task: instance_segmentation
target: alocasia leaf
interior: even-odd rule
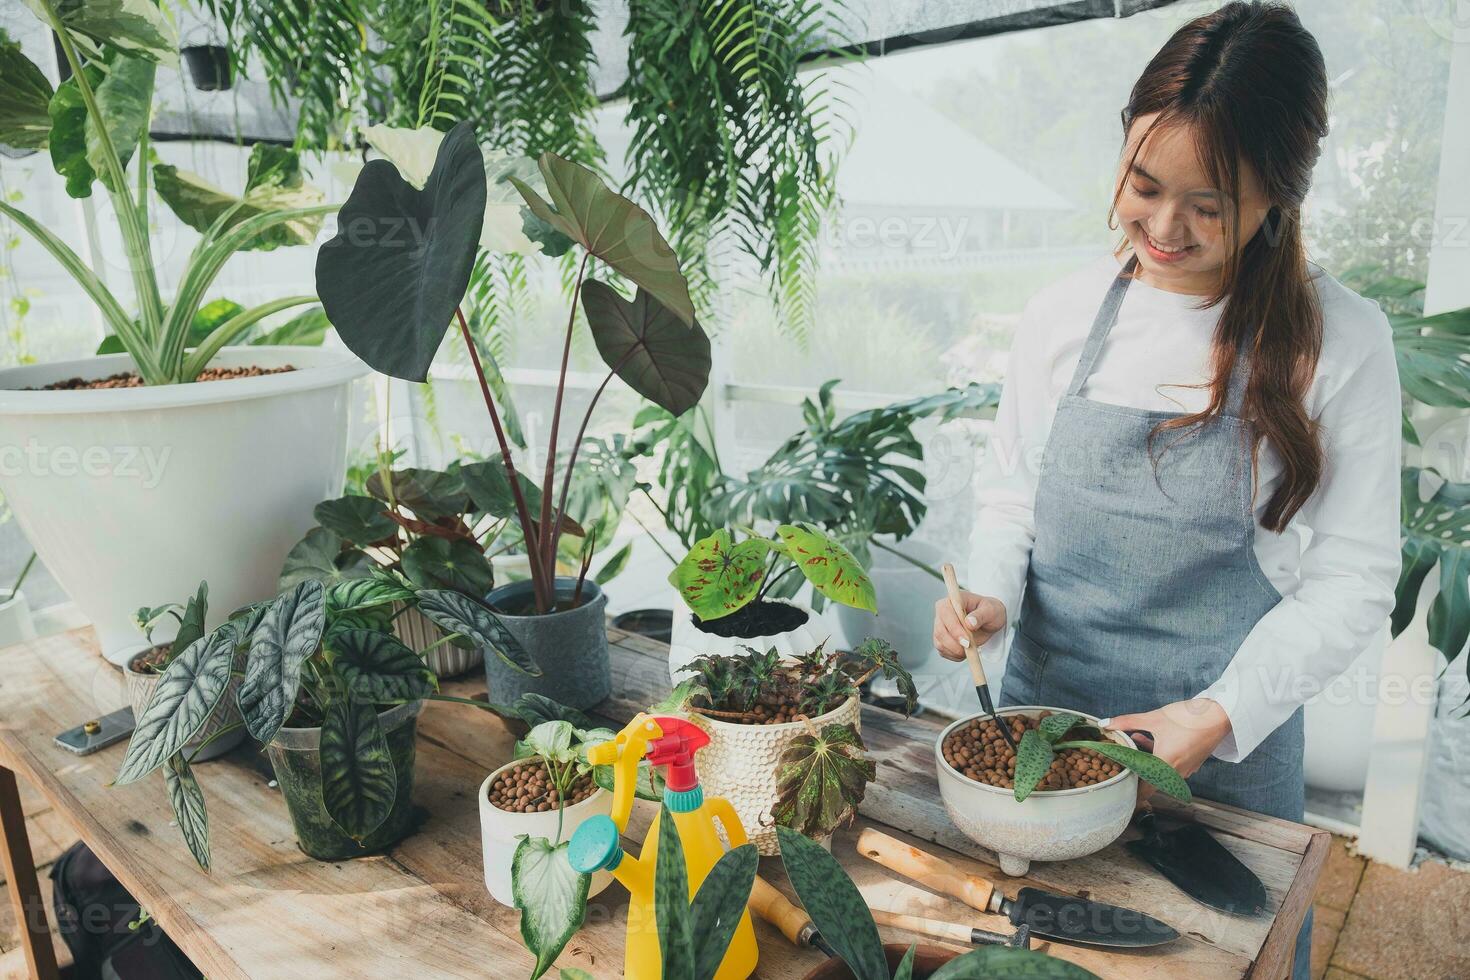
[[[811,838],[824,838],[851,818],[864,797],[867,784],[876,778],[876,765],[864,756],[864,746],[855,728],[845,724],[826,724],[816,736],[804,734],[793,737],[781,754],[777,772],[777,801],[770,812],[776,824],[794,829]]]
[[[0,42],[0,146],[18,150],[40,150],[46,147],[52,124],[48,107],[54,91],[44,72],[22,53],[18,42]]]
[[[182,752],[169,758],[164,768],[165,784],[171,807],[186,844],[201,869],[207,873],[212,869],[207,811],[201,789]]]
[[[349,695],[333,698],[325,710],[321,727],[320,749],[322,797],[327,813],[348,836],[360,841],[377,829],[389,815],[396,795],[397,777],[392,759],[374,707]]]
[[[208,585],[206,581],[201,581],[195,595],[189,599],[180,618],[180,625],[172,643],[175,650],[185,650],[197,640],[206,634],[205,623],[208,611]]]
[[[519,697],[509,711],[533,729],[544,721],[564,720],[576,728],[589,729],[594,728],[594,723],[586,714],[575,708],[561,704],[543,695],[535,693],[525,693]]]
[[[777,832],[783,865],[803,907],[822,936],[836,951],[858,980],[889,980],[889,973],[880,938],[866,901],[833,855],[821,846],[791,828],[777,826]]]
[[[641,288],[632,301],[625,300],[614,288],[594,279],[588,279],[582,285],[582,303],[590,330],[604,362],[637,393],[677,416],[696,405],[707,387],[711,365],[710,340],[697,322],[688,325]]]
[[[228,688],[236,650],[237,634],[233,625],[227,623],[206,636],[197,640],[174,657],[160,678],[146,709],[137,721],[115,783],[131,783],[147,775],[180,750],[204,725]]]
[[[383,607],[396,602],[408,602],[414,600],[415,592],[388,575],[377,574],[370,578],[344,581],[328,587],[326,595],[326,607],[329,620],[345,614]]]
[[[1055,753],[1052,743],[1042,736],[1038,730],[1032,729],[1024,733],[1017,747],[1015,772],[1013,782],[1013,796],[1018,802],[1026,799],[1046,775],[1053,761]]]
[[[150,116],[156,65],[140,57],[117,56],[113,58],[102,81],[95,89],[95,97],[113,147],[122,165],[126,168],[145,130]],[[106,164],[100,129],[89,115],[85,129],[86,158],[91,169],[108,189],[116,191]]]
[[[736,544],[729,530],[721,528],[694,545],[668,578],[691,610],[703,620],[710,620],[733,613],[755,598],[766,571],[766,561],[772,545],[766,539],[755,537]]]
[[[1060,750],[1070,748],[1091,750],[1121,764],[1163,792],[1184,802],[1190,802],[1191,792],[1186,781],[1169,763],[1149,753],[1113,742],[1075,741],[1057,743],[1055,749]],[[1019,761],[1017,784],[1019,787]]]
[[[383,502],[372,497],[360,495],[348,495],[318,503],[313,510],[313,515],[319,524],[356,546],[366,547],[397,536],[399,526],[386,515]]]
[[[591,876],[575,872],[568,860],[569,840],[554,845],[543,837],[522,836],[512,860],[513,901],[521,913],[520,931],[525,945],[536,957],[531,980],[541,976],[549,969],[570,939],[583,925]]]
[[[278,596],[253,634],[244,677],[238,693],[239,706],[250,734],[262,743],[271,742],[294,708],[299,686],[301,665],[317,651],[325,626],[325,590],[320,582],[309,580]]]
[[[759,855],[754,845],[748,843],[734,848],[721,855],[698,888],[690,907],[690,925],[695,947],[694,980],[713,980],[745,912],[758,866]]]
[[[90,197],[96,174],[87,159],[87,140],[88,112],[76,80],[74,76],[61,84],[52,96],[48,108],[51,123],[49,150],[53,167],[65,180],[65,188],[68,195],[74,198]],[[98,66],[89,64],[83,70],[88,81],[95,88],[102,80],[102,71]]]
[[[818,592],[832,600],[854,608],[876,613],[877,607],[874,586],[862,566],[842,544],[811,524],[783,524],[778,527],[778,535],[786,547],[788,555]]]
[[[373,630],[350,629],[332,632],[328,642],[334,657],[334,668],[353,698],[371,705],[385,705],[425,698],[434,692],[436,685],[434,675],[421,656],[390,634]]]
[[[419,590],[418,595],[418,610],[447,633],[459,633],[483,650],[492,651],[514,669],[531,676],[541,676],[541,669],[519,642],[489,609],[480,603],[457,592],[446,590]]]

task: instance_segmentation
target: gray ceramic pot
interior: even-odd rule
[[[512,704],[524,693],[537,693],[574,708],[588,709],[608,697],[611,686],[605,619],[606,595],[590,580],[583,583],[582,604],[574,609],[543,615],[499,615],[500,620],[542,670],[541,676],[529,676],[509,666],[498,655],[486,654],[484,661],[489,697],[493,703]],[[486,600],[497,609],[517,610],[531,606],[532,582],[522,581],[504,585],[490,592]],[[558,602],[569,601],[576,587],[575,578],[558,577],[555,584]]]

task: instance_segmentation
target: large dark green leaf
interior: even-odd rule
[[[503,462],[498,459],[460,465],[457,470],[476,508],[490,516],[498,518],[508,518],[516,516],[516,508],[507,470]],[[540,489],[518,470],[517,475],[520,489],[530,512],[534,514],[539,511],[541,497]]]
[[[301,665],[317,651],[325,625],[325,590],[319,581],[307,580],[279,596],[266,613],[252,638],[249,657],[238,697],[240,709],[250,734],[262,743],[271,742],[294,708],[298,691]]]
[[[751,601],[757,593],[765,573],[771,542],[755,536],[736,544],[728,530],[722,528],[697,543],[667,577],[691,610],[703,620],[710,620],[733,613]]]
[[[655,898],[656,925],[662,959],[662,980],[695,980],[696,953],[690,902],[686,859],[672,813],[662,805],[657,842],[657,859],[655,867]]]
[[[412,543],[403,553],[402,566],[404,574],[416,587],[426,589],[450,589],[477,598],[485,596],[494,586],[494,576],[491,564],[477,543],[461,538],[422,537]]]
[[[1070,962],[1035,951],[1002,947],[988,947],[968,952],[946,963],[930,976],[930,980],[1099,980],[1096,976],[1087,970]]]
[[[722,855],[700,885],[691,905],[691,929],[695,942],[695,980],[713,980],[746,909],[758,867],[759,855],[754,845],[748,843],[731,849]]]
[[[583,711],[561,704],[546,696],[534,693],[527,693],[521,695],[507,711],[526,723],[532,729],[547,721],[566,721],[578,729],[591,729],[597,726]]]
[[[889,972],[874,920],[862,895],[831,853],[795,830],[777,826],[782,862],[803,907],[822,936],[837,952],[858,980],[889,980]]]
[[[817,735],[803,734],[793,737],[781,754],[778,767],[777,801],[770,812],[776,824],[794,829],[811,838],[822,839],[851,819],[864,797],[867,784],[876,778],[876,765],[864,756],[864,745],[854,726],[842,724],[826,724]]]
[[[398,524],[387,516],[383,502],[369,496],[349,495],[318,503],[313,510],[313,515],[319,524],[354,545],[365,547],[397,536]]]
[[[457,592],[446,590],[419,590],[418,595],[418,610],[446,632],[460,634],[485,651],[492,651],[511,667],[530,676],[541,676],[541,669],[513,635],[506,629],[493,612],[480,603]]]
[[[1401,475],[1402,564],[1391,621],[1392,632],[1397,637],[1413,620],[1424,579],[1437,564],[1439,568],[1439,588],[1429,608],[1427,623],[1430,643],[1452,662],[1470,639],[1470,484],[1445,481],[1435,471],[1406,466]],[[1422,498],[1420,483],[1439,483],[1427,500]]]
[[[363,169],[348,200],[339,213],[337,236],[320,248],[316,268],[317,290],[328,316],[345,344],[376,370],[395,377],[422,382],[469,283],[483,222],[487,191],[483,159],[471,126],[460,122],[445,136],[424,190],[415,190],[387,160],[371,160]]]
[[[320,746],[322,797],[327,813],[348,836],[360,841],[379,827],[390,813],[396,793],[397,779],[392,759],[375,708],[350,696],[334,698],[325,710],[321,728]]]
[[[635,391],[677,416],[697,404],[707,386],[711,367],[710,340],[698,323],[687,324],[641,288],[629,303],[614,288],[591,278],[582,284],[582,301],[587,321],[603,360]]]
[[[323,527],[314,527],[291,550],[286,557],[278,583],[278,589],[286,591],[305,581],[318,581],[328,584],[369,577],[374,566],[370,559],[361,551],[355,548],[343,549],[343,541],[337,534]]]
[[[546,972],[585,920],[590,875],[578,874],[568,861],[569,840],[555,845],[543,837],[523,836],[517,846],[512,861],[513,902],[521,912],[520,931],[526,947],[537,958],[530,977],[535,980]]]
[[[147,775],[180,750],[204,725],[229,686],[237,640],[236,628],[227,623],[205,637],[200,638],[174,657],[160,678],[147,708],[137,721],[116,781],[119,785],[131,783]]]
[[[1055,747],[1058,751],[1069,748],[1091,750],[1121,764],[1163,792],[1184,802],[1191,801],[1191,792],[1185,780],[1172,765],[1155,755],[1111,741],[1098,742],[1090,741],[1058,742]]]
[[[185,842],[200,868],[207,873],[211,870],[211,859],[207,811],[201,788],[181,752],[169,758],[164,768],[165,784],[172,810]]]
[[[44,73],[22,53],[18,43],[0,43],[0,145],[17,150],[37,150],[46,148],[52,124],[48,108],[54,91]]]
[[[92,52],[100,42],[119,48],[146,59],[172,64],[177,62],[178,42],[177,33],[157,5],[150,0],[25,0],[26,4],[49,26],[43,3],[48,3],[56,12],[64,27]]]
[[[390,634],[371,630],[345,630],[332,633],[329,643],[336,657],[335,668],[353,697],[367,704],[384,705],[429,697],[435,690],[435,677],[421,656]]]
[[[864,568],[841,543],[811,524],[788,525],[778,527],[778,533],[787,550],[787,554],[817,591],[828,598],[853,608],[877,613],[875,590]]]
[[[678,258],[647,212],[629,200],[607,188],[594,171],[546,151],[537,160],[551,198],[550,204],[519,178],[507,178],[521,193],[533,215],[578,243],[623,276],[649,292],[687,326],[694,327],[695,314],[685,278],[680,271]]]
[[[214,186],[199,175],[163,163],[153,166],[153,183],[159,195],[180,220],[201,233],[208,232],[227,211],[231,214],[218,229],[222,232],[246,220],[268,212],[312,207],[324,201],[322,192],[304,181],[297,153],[291,149],[263,143],[253,147],[248,167],[246,187],[240,196]],[[310,244],[315,241],[323,222],[320,215],[297,218],[274,226],[249,240],[240,249],[267,251],[281,246]]]
[[[470,497],[459,471],[453,472],[419,468],[405,468],[388,472],[386,481],[382,471],[376,471],[368,477],[364,485],[370,495],[384,502],[392,502],[413,512],[418,519],[426,521],[457,517],[467,512],[470,504]]]

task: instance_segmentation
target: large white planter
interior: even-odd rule
[[[538,757],[514,761],[492,772],[480,786],[479,795],[484,873],[487,888],[493,899],[505,906],[514,906],[512,870],[514,854],[522,834],[557,842],[558,811],[523,813],[502,810],[489,802],[489,788],[500,774],[520,765],[540,764]],[[611,816],[613,794],[600,787],[592,796],[561,811],[561,840],[569,840],[578,826],[595,815]],[[612,882],[612,874],[606,870],[592,874],[588,897],[596,896]]]
[[[243,604],[272,596],[284,556],[312,524],[315,503],[340,494],[344,475],[351,382],[370,370],[353,355],[337,350],[295,347],[228,347],[213,363],[217,366],[295,366],[298,370],[277,375],[171,386],[83,391],[24,391],[75,376],[94,378],[131,370],[131,357],[123,354],[0,370],[0,486],[22,529],[46,566],[96,629],[104,655],[118,663],[122,649],[135,643],[134,610],[191,596],[202,578],[210,583],[210,628]]]
[[[34,639],[36,635],[26,597],[23,591],[14,593],[7,589],[0,589],[0,648]]]
[[[745,646],[761,652],[774,648],[783,659],[792,659],[807,653],[831,639],[831,630],[819,615],[802,603],[784,600],[764,600],[798,608],[807,614],[806,623],[785,633],[752,637],[724,637],[704,631],[694,624],[690,610],[676,593],[674,598],[670,648],[670,672],[673,683],[677,684],[691,675],[681,671],[684,666],[701,655],[738,656],[746,654]]]

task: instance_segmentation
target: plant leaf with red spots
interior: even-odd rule
[[[832,600],[854,608],[876,613],[877,607],[874,588],[864,568],[844,546],[809,523],[780,525],[777,533],[786,546],[786,554],[818,592]]]
[[[728,530],[720,529],[710,536],[698,541],[667,579],[678,591],[690,609],[704,621],[732,614],[755,598],[766,570],[766,561],[773,544],[762,538],[751,538],[737,544]]]

